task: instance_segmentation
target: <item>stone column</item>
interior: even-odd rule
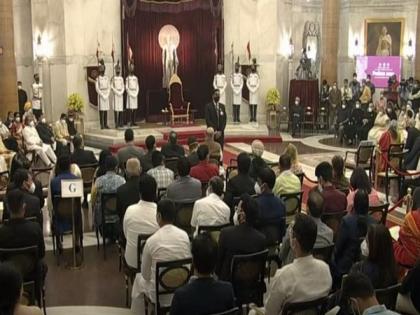
[[[419,0],[417,6],[417,19],[416,34],[416,38],[415,57],[414,55],[415,61],[415,67],[414,76],[417,78],[415,79],[420,79],[419,77],[420,71],[420,0]]]
[[[14,50],[14,40],[13,17],[13,0],[0,0],[0,51],[0,71],[0,117],[6,117],[8,111],[17,111],[18,109],[17,87],[16,83],[17,81],[16,66]]]
[[[322,11],[322,23],[321,46],[322,46],[321,53],[321,80],[326,79],[330,85],[333,81],[337,81],[338,49],[339,20],[340,8],[340,1],[334,0],[323,0]]]

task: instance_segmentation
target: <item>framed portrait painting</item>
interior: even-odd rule
[[[404,18],[390,18],[388,19],[369,19],[365,20],[365,54],[368,56],[401,56],[403,44],[404,24]]]

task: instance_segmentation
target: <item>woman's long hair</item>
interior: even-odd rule
[[[354,202],[354,209],[355,213],[358,217],[357,221],[357,225],[358,233],[357,232],[358,237],[365,237],[367,233],[368,223],[369,198],[367,193],[365,190],[359,189],[355,195]]]
[[[13,315],[16,306],[19,302],[21,293],[22,285],[22,278],[19,272],[11,265],[7,263],[2,263],[0,266],[0,315]]]
[[[106,172],[105,162],[107,157],[112,155],[112,153],[108,150],[102,150],[99,155],[98,168],[96,174],[96,178],[97,178],[105,174]]]
[[[350,183],[351,187],[355,190],[360,190],[358,189],[364,190],[369,194],[370,194],[372,189],[371,186],[368,175],[367,175],[365,170],[361,167],[358,167],[354,169],[350,178]]]

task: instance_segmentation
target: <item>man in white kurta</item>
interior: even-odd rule
[[[256,71],[256,66],[252,64],[251,68],[251,72],[248,77],[246,82],[249,92],[249,98],[250,118],[250,122],[257,122],[256,116],[257,116],[258,94],[258,92],[260,84],[260,79],[258,74]]]
[[[56,163],[57,159],[55,154],[50,145],[43,143],[35,127],[34,119],[30,116],[25,119],[25,127],[22,131],[23,139],[27,149],[31,151],[34,150],[44,163],[47,167],[51,167],[52,165]]]
[[[110,109],[109,97],[110,95],[110,85],[109,78],[105,74],[105,67],[102,63],[99,66],[99,75],[96,81],[95,85],[96,91],[98,94],[98,106],[100,117],[100,125],[101,129],[109,129],[107,122],[107,113]]]
[[[40,81],[39,74],[35,73],[37,74],[34,74],[34,81],[32,85],[32,110],[37,120],[38,120],[42,113],[42,109],[43,103],[42,105],[43,93],[43,86],[41,82]]]
[[[134,73],[134,64],[130,64],[129,69],[129,74],[126,79],[127,102],[127,108],[129,112],[131,125],[134,125],[135,121],[135,113],[138,107],[138,103],[139,85],[138,79]]]
[[[115,66],[115,75],[112,80],[111,88],[113,93],[114,115],[115,128],[122,127],[122,122],[121,120],[122,116],[121,114],[123,110],[123,95],[125,90],[123,77],[119,74],[121,74],[121,69],[119,63]]]
[[[162,262],[191,258],[190,243],[187,233],[173,225],[175,217],[175,209],[173,203],[168,200],[161,200],[158,205],[157,212],[157,221],[160,227],[146,242],[142,253],[141,272],[137,274],[133,285],[132,296],[132,302],[131,309],[134,315],[144,314],[144,295],[147,295],[154,304],[156,301],[155,279],[156,265],[157,262]],[[160,305],[171,305],[172,295],[160,297]]]
[[[231,79],[231,87],[233,91],[233,122],[236,123],[240,123],[240,108],[242,101],[242,92],[244,81],[243,75],[240,71],[240,67],[239,63],[235,63],[235,72],[232,74]]]
[[[219,103],[226,105],[226,98],[225,91],[227,84],[226,77],[224,73],[223,72],[223,68],[222,64],[218,64],[217,69],[218,67],[218,72],[214,75],[213,86],[214,89],[218,89],[220,93],[220,98]]]

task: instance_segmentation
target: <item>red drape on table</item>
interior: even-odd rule
[[[183,83],[184,92],[184,98],[192,103],[190,108],[198,110],[196,117],[203,117],[205,104],[211,100],[213,76],[215,72],[219,56],[223,56],[222,43],[223,37],[222,18],[221,13],[217,14],[208,0],[194,0],[178,4],[150,4],[138,1],[134,17],[125,16],[124,25],[124,36],[128,41],[132,49],[136,72],[139,78],[140,89],[139,98],[139,116],[146,117],[147,100],[149,104],[148,115],[158,115],[160,110],[168,106],[166,90],[162,88],[162,50],[158,42],[158,35],[161,27],[169,23],[176,27],[180,35],[180,43],[177,49],[177,53],[179,61],[178,74]]]
[[[289,109],[294,103],[295,97],[300,96],[301,104],[306,107],[309,106],[313,108],[316,118],[319,104],[319,89],[318,80],[294,80],[296,79],[290,81],[289,100]]]

